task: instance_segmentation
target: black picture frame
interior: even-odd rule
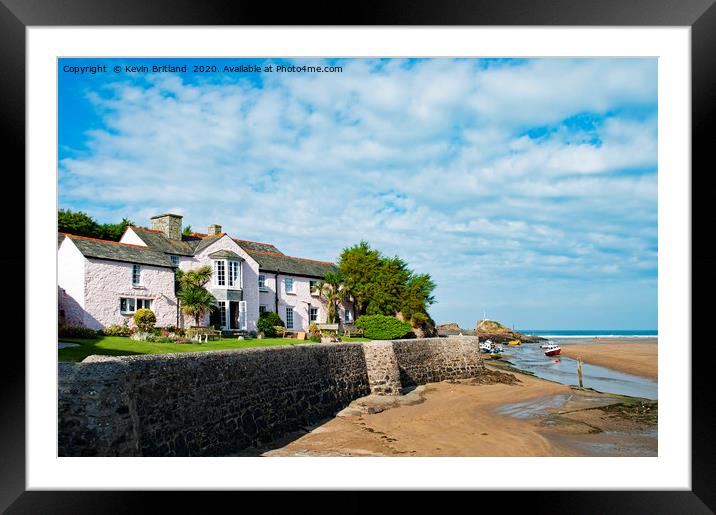
[[[701,176],[716,171],[711,135],[716,121],[716,0],[613,0],[591,1],[557,0],[507,0],[484,2],[465,0],[420,1],[363,1],[350,4],[331,2],[276,4],[223,1],[155,0],[0,0],[0,145],[5,163],[13,156],[15,176],[25,167],[25,28],[31,26],[134,25],[382,25],[681,26],[691,27],[692,99],[692,192],[697,170]],[[692,345],[692,352],[699,350],[699,359],[692,361],[692,491],[627,491],[479,492],[480,504],[486,508],[491,498],[504,502],[509,497],[510,508],[522,505],[532,513],[713,513],[716,508],[715,448],[711,432],[716,407],[709,378],[713,342]],[[109,513],[147,510],[155,500],[161,502],[164,511],[184,512],[205,512],[210,505],[219,506],[216,493],[132,492],[25,491],[25,356],[22,348],[6,346],[3,355],[5,364],[0,392],[0,509],[12,513]],[[370,509],[360,492],[328,492],[310,502],[312,513],[324,507],[340,506],[342,511],[363,511]],[[1,260],[7,266],[25,270],[23,245],[18,245],[12,257]],[[712,259],[707,255],[692,253],[692,270],[704,271]],[[415,492],[401,498],[406,510],[410,504],[425,505],[424,493]],[[250,492],[224,494],[249,506],[260,493]],[[704,320],[706,304],[692,302],[692,322]],[[705,210],[697,217],[696,206],[710,204],[692,199],[693,224],[710,219]],[[17,181],[15,202],[23,202],[25,190],[24,181]],[[285,499],[287,494],[272,494],[272,505]],[[457,506],[462,496],[451,492],[451,505]],[[16,290],[20,291],[20,275],[15,273]],[[690,341],[697,325],[683,337]],[[565,475],[579,472],[565,469]],[[26,345],[40,344],[26,340]]]

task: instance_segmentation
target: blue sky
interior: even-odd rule
[[[455,322],[470,328],[484,315],[522,329],[656,329],[657,318],[657,59],[269,59],[61,59],[59,63],[59,207],[85,211],[103,223],[128,218],[144,226],[155,213],[178,212],[197,232],[216,222],[236,238],[272,242],[286,254],[334,261],[342,249],[363,239],[386,254],[402,256],[417,271],[431,273],[438,286],[431,314],[438,323]],[[342,73],[191,73],[191,65],[278,64],[341,65]],[[187,73],[113,73],[116,64],[189,64]],[[64,65],[83,66],[107,63],[107,73],[75,74],[62,72]]]

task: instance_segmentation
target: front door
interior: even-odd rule
[[[239,303],[235,301],[230,301],[229,306],[228,328],[234,330],[239,328],[238,318],[239,320]]]

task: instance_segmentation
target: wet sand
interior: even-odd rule
[[[600,338],[592,341],[596,343],[577,344],[569,343],[560,343],[562,355],[576,359],[580,356],[584,362],[609,368],[618,371],[657,380],[658,374],[658,347],[656,338]]]
[[[396,398],[370,396],[357,400],[331,420],[300,434],[293,434],[268,449],[248,449],[237,455],[250,456],[539,456],[573,456],[656,455],[656,435],[643,435],[644,425],[621,421],[594,408],[617,403],[618,399],[591,391],[580,390],[522,374],[514,374],[519,384],[471,384],[471,380],[435,383],[419,387],[409,394]]]

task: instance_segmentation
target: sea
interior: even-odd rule
[[[607,337],[615,338],[616,337],[629,337],[633,338],[644,337],[658,337],[658,330],[593,330],[589,329],[577,330],[527,329],[514,329],[524,334],[540,336],[546,338],[584,338]]]
[[[537,343],[528,344],[514,347],[505,347],[505,353],[511,355],[506,359],[519,369],[530,371],[538,377],[570,385],[577,383],[577,360],[563,356],[547,357]],[[658,383],[650,379],[623,373],[604,367],[583,363],[584,386],[601,391],[651,399],[658,399]],[[525,334],[540,336],[558,343],[596,343],[593,338],[658,338],[658,330],[542,330],[516,329]]]

